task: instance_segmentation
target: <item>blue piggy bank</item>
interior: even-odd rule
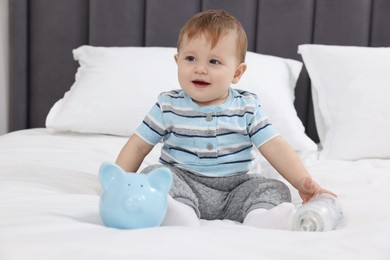
[[[100,199],[100,215],[105,226],[122,229],[133,229],[159,226],[164,219],[167,209],[167,195],[171,187],[173,178],[169,169],[165,168],[158,168],[147,174],[143,174],[127,173],[117,165],[113,163],[103,163],[99,171],[99,177],[103,190]]]

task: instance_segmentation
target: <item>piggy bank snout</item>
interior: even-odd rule
[[[125,201],[125,205],[124,205],[126,210],[130,212],[134,212],[139,210],[141,209],[143,204],[144,204],[145,198],[144,196],[130,196],[132,197],[128,197]]]

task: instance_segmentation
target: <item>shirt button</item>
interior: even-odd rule
[[[212,115],[207,115],[206,120],[207,121],[209,122],[213,120],[213,119]]]
[[[214,148],[213,144],[209,143],[208,145],[207,143],[207,148],[208,150],[212,150]]]
[[[213,135],[213,131],[211,130],[207,130],[206,133],[208,136],[212,136]]]

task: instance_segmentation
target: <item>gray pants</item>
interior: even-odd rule
[[[283,182],[272,179],[267,179],[257,174],[243,174],[234,176],[222,177],[210,177],[197,175],[185,170],[176,167],[165,165],[152,165],[145,168],[142,172],[145,173],[149,172],[156,168],[163,167],[169,168],[173,174],[173,184],[169,194],[176,200],[192,207],[193,207],[199,218],[210,220],[219,219],[229,219],[242,223],[248,213],[253,210],[259,208],[270,209],[284,202],[291,202],[291,196],[289,188]]]

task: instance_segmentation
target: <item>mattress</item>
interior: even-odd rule
[[[352,161],[334,160],[317,160],[315,155],[303,156],[305,163],[312,176],[323,186],[337,193],[344,212],[344,219],[335,230],[327,232],[300,232],[253,228],[227,220],[201,221],[201,227],[182,227],[176,226],[151,228],[132,230],[121,230],[105,227],[102,223],[98,211],[101,188],[96,174],[103,161],[115,161],[117,155],[127,139],[123,137],[94,134],[62,133],[53,133],[43,128],[38,128],[9,133],[0,137],[0,259],[215,259],[390,259],[390,160],[380,159],[372,159]],[[144,161],[142,168],[149,164],[156,163],[158,158],[158,146]],[[293,202],[299,207],[299,196],[292,190]]]

